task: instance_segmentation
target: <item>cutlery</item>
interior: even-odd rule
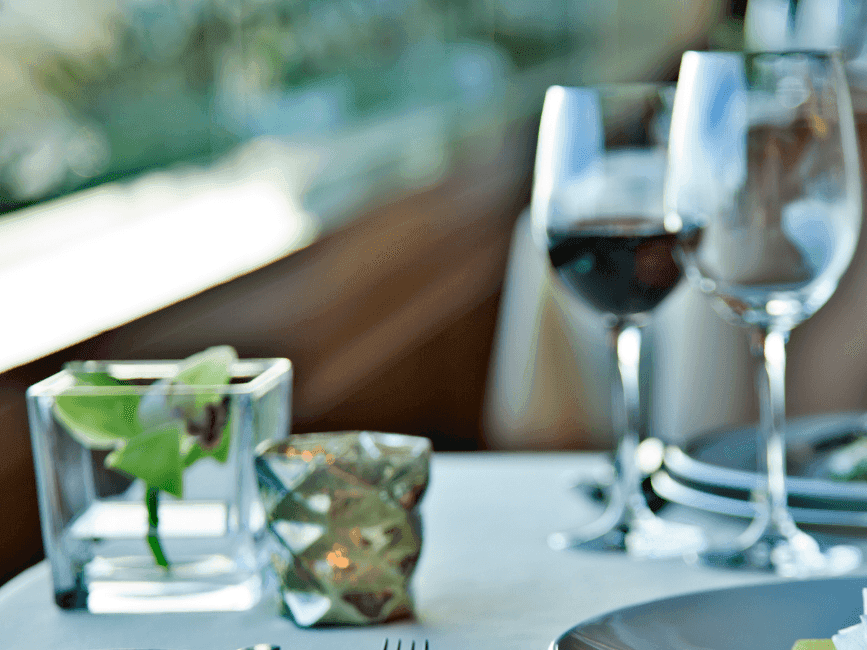
[[[425,639],[423,647],[419,644],[419,650],[429,650],[429,641]],[[408,650],[416,650],[416,645],[415,641],[412,641],[410,646],[409,646]],[[389,641],[387,638],[383,647],[383,650],[388,650],[389,646]],[[401,640],[398,640],[396,646],[394,650],[401,650]]]

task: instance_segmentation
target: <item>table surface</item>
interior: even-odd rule
[[[258,643],[278,644],[282,650],[381,650],[385,639],[430,640],[430,650],[546,650],[552,640],[579,622],[623,606],[680,593],[778,579],[768,574],[691,566],[679,560],[633,560],[619,554],[551,551],[546,545],[546,534],[592,518],[592,506],[568,491],[569,478],[579,471],[590,471],[604,462],[600,455],[584,453],[473,453],[435,453],[432,463],[430,488],[423,503],[424,547],[414,580],[417,616],[414,620],[373,627],[301,629],[280,615],[275,598],[268,598],[248,612],[232,613],[141,615],[95,615],[61,610],[54,605],[48,566],[43,562],[19,575],[0,589],[0,649],[99,650],[113,648],[163,648],[169,650],[229,650]]]

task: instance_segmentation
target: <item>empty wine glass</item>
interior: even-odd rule
[[[534,238],[549,260],[559,287],[597,311],[608,327],[613,358],[619,372],[613,388],[613,417],[618,440],[614,463],[615,479],[604,511],[598,519],[571,530],[552,534],[549,539],[551,547],[623,550],[637,556],[653,557],[674,556],[696,546],[701,538],[693,527],[665,521],[652,514],[644,496],[636,455],[641,430],[639,400],[639,367],[642,326],[648,322],[650,312],[677,286],[682,274],[671,253],[678,235],[665,230],[662,197],[673,86],[647,84],[628,84],[589,88],[550,87],[545,97],[539,136],[531,210]]]
[[[699,556],[712,564],[762,566],[787,576],[838,574],[854,569],[861,561],[856,548],[842,545],[823,550],[814,538],[797,528],[789,511],[786,486],[785,395],[786,344],[791,330],[816,312],[833,294],[854,253],[861,225],[861,184],[854,119],[842,62],[835,52],[766,52],[748,53],[688,52],[683,56],[673,109],[666,193],[666,227],[681,234],[678,255],[690,280],[713,299],[714,306],[725,319],[748,328],[757,365],[761,431],[764,439],[760,463],[768,479],[753,493],[757,517],[735,541],[720,548],[709,546]]]

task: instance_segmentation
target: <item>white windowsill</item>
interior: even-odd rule
[[[451,134],[445,123],[454,118],[430,107],[390,115],[304,145],[266,138],[249,142],[213,169],[181,169],[151,173],[131,182],[107,184],[0,218],[0,297],[6,316],[0,323],[0,373],[115,328],[292,254],[338,226],[373,198],[434,183],[444,167],[439,157],[448,147]],[[505,114],[486,117],[474,135],[480,139],[502,138]]]
[[[129,184],[114,183],[21,211],[0,220],[0,297],[5,315],[0,323],[0,372],[60,350],[263,266],[311,243],[319,233],[317,223],[281,178],[274,178],[275,168],[261,163],[257,174],[236,162],[221,169],[153,173]]]

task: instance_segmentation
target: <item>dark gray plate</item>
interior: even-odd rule
[[[696,487],[682,483],[662,469],[651,476],[651,485],[654,494],[666,501],[699,509],[708,512],[744,518],[752,518],[758,515],[756,508],[746,497],[746,493],[738,497],[724,496],[716,493],[714,488],[697,489]],[[790,506],[790,513],[797,523],[820,526],[843,527],[867,527],[867,508],[846,508],[842,507],[830,508],[816,507],[815,503],[808,507]],[[803,501],[798,499],[789,499],[794,502]]]
[[[859,412],[793,418],[788,422],[787,431],[788,452],[787,457],[790,505],[797,508],[862,511],[867,510],[867,481],[843,482],[830,479],[825,476],[823,462],[829,455],[867,430],[867,414]],[[687,443],[684,448],[670,447],[665,452],[664,470],[675,480],[685,486],[730,498],[746,500],[749,494],[764,479],[756,473],[756,454],[758,435],[754,426],[710,432]]]
[[[862,590],[867,584],[867,579],[863,576],[806,581],[774,583],[694,593],[624,608],[577,625],[551,644],[551,650],[789,650],[796,640],[804,638],[828,638],[842,628],[858,623],[863,609]]]

